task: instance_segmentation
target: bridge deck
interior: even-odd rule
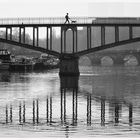
[[[106,16],[106,18],[100,17],[71,17],[71,20],[76,21],[76,23],[71,23],[71,21],[70,20],[70,24],[73,24],[78,26],[83,25],[83,26],[86,25],[101,25],[103,24],[108,25],[112,25],[116,24],[121,25],[129,25],[133,24],[136,25],[140,25],[140,17],[134,18],[119,18],[111,17],[107,18]],[[0,26],[13,25],[44,25],[48,24],[46,25],[57,26],[61,26],[65,25],[64,22],[65,22],[65,18],[63,17],[45,17],[43,18],[1,18],[0,21]]]

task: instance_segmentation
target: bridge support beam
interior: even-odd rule
[[[117,26],[115,26],[115,42],[119,42],[119,27]]]
[[[5,37],[7,41],[8,38],[8,28],[6,26],[6,34]]]
[[[10,40],[12,40],[12,26],[10,29]]]
[[[60,60],[60,70],[59,75],[62,76],[79,76],[79,57],[75,55],[71,54],[64,54],[66,55],[61,55]]]
[[[89,26],[87,26],[87,49],[90,49],[91,47],[91,40],[92,42],[91,37],[91,27]]]
[[[105,45],[105,26],[101,26],[101,44],[102,46]]]
[[[52,34],[53,30],[52,32],[52,27],[48,26],[50,27],[46,27],[46,49],[48,50],[52,50],[53,49],[52,47],[52,43],[53,35],[52,37],[53,32]]]
[[[21,44],[21,27],[19,27],[19,41]]]
[[[24,44],[26,40],[25,39],[25,27],[23,27],[23,42]]]
[[[133,27],[131,26],[129,26],[129,39],[132,39],[133,37]]]

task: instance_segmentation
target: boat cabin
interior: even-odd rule
[[[10,61],[11,59],[11,53],[6,49],[0,49],[0,59],[4,61]]]

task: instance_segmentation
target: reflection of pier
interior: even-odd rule
[[[87,124],[90,125],[91,125],[91,95],[89,95],[91,94],[87,95]]]
[[[37,98],[35,102],[35,100],[33,100],[33,123],[36,124],[34,123],[39,123],[39,102]],[[35,104],[36,106],[36,116],[35,113]]]
[[[83,92],[78,90],[78,77],[61,77],[61,86],[60,90],[59,101],[56,102],[55,95],[54,97],[51,95],[47,95],[46,99],[42,99],[44,100],[38,98],[31,101],[27,103],[27,101],[20,101],[18,105],[12,104],[7,104],[4,108],[4,112],[2,117],[1,108],[0,109],[0,110],[2,120],[0,118],[0,122],[8,124],[9,123],[14,123],[23,124],[28,123],[36,125],[41,124],[47,123],[48,124],[59,123],[62,125],[66,125],[68,130],[68,126],[71,125],[75,126],[82,122],[85,122],[86,119],[86,125],[92,125],[95,119],[94,118],[99,115],[96,120],[99,122],[96,122],[102,126],[104,126],[109,123],[107,122],[117,125],[119,125],[121,117],[122,110],[122,106],[124,105],[129,109],[128,114],[128,121],[129,125],[132,125],[133,121],[133,105],[128,103],[127,104],[123,101],[118,100],[114,98],[110,99],[108,99],[104,96],[96,96],[93,94]],[[96,106],[95,102],[98,103],[98,110],[96,110],[96,114],[94,113]],[[52,105],[57,104],[57,109],[61,109],[60,110],[56,112],[55,107]],[[81,121],[81,113],[82,112],[84,119],[83,116]],[[42,107],[42,103],[43,101],[44,105]],[[108,119],[106,116],[109,116],[109,121]],[[60,111],[59,115],[57,113]],[[82,111],[78,111],[81,110],[82,108]],[[77,120],[80,119],[80,121]],[[82,102],[82,107],[81,105]],[[85,110],[83,109],[86,108]],[[93,116],[91,115],[94,114]]]
[[[56,113],[52,110],[54,109],[53,104],[53,97],[49,96],[47,96],[46,101],[46,106],[44,112],[44,116],[40,118],[40,112],[41,106],[40,108],[41,100],[39,99],[33,99],[32,104],[30,104],[30,106],[27,105],[25,101],[19,102],[19,106],[16,106],[16,107],[11,104],[5,106],[5,122],[6,124],[10,123],[14,123],[15,112],[18,119],[18,123],[21,124],[27,123],[36,124],[42,123],[42,121],[49,124],[53,123],[53,113]],[[112,119],[114,124],[117,125],[120,123],[119,121],[123,103],[118,102],[115,100],[116,101],[111,100],[107,100],[103,97],[94,100],[94,98],[91,94],[87,94],[85,101],[87,106],[87,110],[82,114],[86,114],[87,125],[92,125],[92,121],[94,121],[94,114],[92,117],[92,111],[93,113],[95,107],[94,106],[92,103],[92,101],[94,102],[98,100],[98,104],[100,101],[100,113],[98,109],[98,111],[101,115],[100,116],[100,124],[101,126],[105,126],[106,122],[106,103],[108,103],[109,113],[108,115],[111,115]],[[60,117],[57,118],[57,121],[64,125],[67,124],[68,126],[66,115],[67,117],[67,111],[66,102],[67,96],[66,89],[62,89],[64,90],[61,90],[60,101],[59,106],[60,104]],[[74,89],[70,92],[72,92],[72,110],[71,114],[72,114],[71,118],[72,122],[70,125],[77,125],[78,123],[78,93],[77,89]],[[132,104],[130,104],[126,106],[129,110],[128,115],[128,123],[131,127],[133,120],[133,108]],[[32,109],[32,113],[30,115],[29,112],[27,110],[27,108],[31,108]],[[28,114],[30,117],[30,119],[25,117],[27,117]],[[14,116],[13,114],[14,111]]]
[[[77,121],[77,107],[78,109],[77,103],[77,99],[78,95],[77,97],[78,92],[77,94],[77,89],[73,89],[72,98],[72,124],[75,125],[76,125]],[[61,106],[61,121],[62,123],[66,123],[66,89],[62,90],[61,88],[61,104],[60,102]]]

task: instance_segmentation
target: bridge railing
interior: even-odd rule
[[[45,18],[47,17],[42,18],[38,17],[39,18],[32,18],[28,17],[30,18],[0,18],[0,25],[5,25],[9,24],[7,25],[14,24],[64,24],[65,22],[65,18],[63,17],[49,17]],[[71,17],[70,20],[70,24],[72,20],[73,21],[76,21],[76,23],[81,24],[79,23],[84,24],[92,23],[92,19],[93,20],[95,19],[91,17]]]
[[[102,24],[140,24],[140,17],[135,18],[127,17],[123,18],[115,17],[70,17],[70,23],[73,24]],[[63,17],[41,17],[33,18],[29,17],[27,18],[0,18],[0,25],[10,25],[27,24],[64,24],[65,22],[65,18]],[[77,21],[74,23],[71,23],[71,22],[72,21]]]
[[[95,18],[95,20],[92,20],[92,24],[103,24],[101,23],[106,24],[140,24],[140,17],[135,17],[137,18],[133,17],[135,18],[131,17],[123,17],[125,18],[121,17],[115,17],[117,18],[113,17],[103,17],[105,18],[101,17],[97,18],[99,17]]]

